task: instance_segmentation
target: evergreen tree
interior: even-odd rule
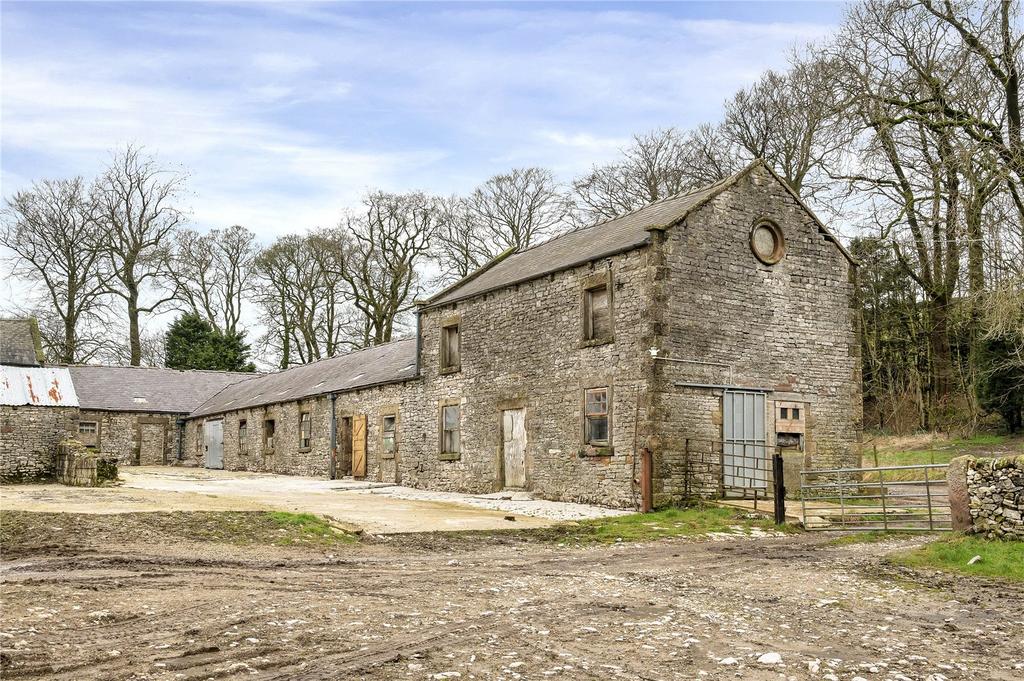
[[[197,369],[251,372],[255,372],[255,366],[249,359],[250,346],[245,341],[244,332],[223,333],[214,328],[212,324],[198,315],[191,313],[181,315],[171,326],[166,334],[165,349],[167,367],[180,370]]]

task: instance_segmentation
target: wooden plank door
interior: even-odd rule
[[[352,434],[352,477],[365,477],[366,473],[367,443],[367,419],[366,415],[357,415],[353,417]]]
[[[526,483],[525,458],[526,446],[525,413],[524,409],[503,410],[502,422],[504,487],[509,488],[524,488]]]

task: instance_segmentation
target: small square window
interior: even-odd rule
[[[382,448],[385,453],[392,453],[395,451],[396,437],[396,415],[386,415],[382,417],[382,434],[381,436]]]
[[[788,420],[789,418],[789,408],[787,407],[781,407],[780,410],[780,418],[784,420]]]
[[[263,430],[264,434],[264,449],[268,452],[273,452],[274,448],[274,442],[276,426],[274,419],[268,419],[264,421],[264,426]]]
[[[311,446],[311,414],[307,412],[300,413],[299,434],[299,448],[303,450],[308,450]]]
[[[792,409],[792,419],[795,420],[799,420],[800,418],[800,409],[795,407],[793,408]]]
[[[586,444],[605,446],[609,444],[608,410],[608,388],[596,388],[585,390],[585,440]]]
[[[84,445],[93,447],[97,445],[99,426],[98,422],[92,421],[79,421],[78,428],[79,439]]]
[[[249,447],[248,445],[247,422],[245,419],[239,421],[238,431],[239,451],[239,455],[247,455]]]
[[[584,313],[584,332],[585,340],[598,340],[609,339],[612,335],[608,287],[605,283],[597,287],[585,290]]]
[[[447,405],[442,408],[442,419],[441,447],[442,453],[449,454],[456,454],[460,453],[460,405]]]
[[[453,324],[442,327],[441,334],[440,367],[442,371],[454,371],[459,369],[461,365],[460,333],[458,324]]]

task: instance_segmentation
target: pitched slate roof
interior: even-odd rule
[[[42,362],[42,353],[39,332],[36,320],[27,318],[19,319],[0,319],[0,364],[4,365],[27,366],[40,366]]]
[[[162,368],[86,365],[68,366],[81,409],[116,411],[170,413],[183,414],[191,412],[209,398],[231,384],[254,379],[258,374],[230,372],[194,370],[184,371]]]
[[[344,392],[371,386],[408,380],[416,377],[416,338],[389,343],[291,368],[232,385],[213,396],[194,411],[190,417],[208,416],[234,410],[266,405],[332,393]]]
[[[823,233],[853,262],[852,257],[790,187],[759,158],[734,175],[706,186],[674,195],[613,219],[561,235],[519,252],[505,252],[489,263],[426,301],[426,307],[446,304],[573,267],[649,244],[651,228],[666,228],[681,221],[694,211],[730,187],[756,167],[763,168],[779,181],[816,222]]]

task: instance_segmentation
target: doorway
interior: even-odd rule
[[[525,425],[525,409],[506,409],[502,413],[503,488],[522,489],[526,484],[526,464],[525,460],[527,440]]]
[[[214,420],[212,421],[206,421],[203,425],[203,430],[205,437],[205,467],[215,469],[223,469],[223,420]]]

